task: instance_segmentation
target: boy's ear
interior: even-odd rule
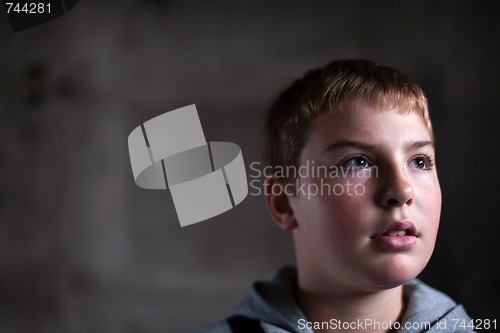
[[[283,230],[288,231],[292,231],[298,226],[292,209],[290,205],[290,193],[287,194],[285,184],[274,176],[268,176],[266,179],[264,196],[269,211],[276,224]]]

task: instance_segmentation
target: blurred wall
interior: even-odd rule
[[[4,12],[0,14],[0,288],[0,332],[185,332],[227,315],[255,279],[264,278],[281,264],[293,262],[291,240],[274,226],[266,212],[262,196],[250,196],[235,209],[200,224],[180,228],[169,192],[142,190],[134,185],[128,155],[127,136],[136,126],[157,115],[193,103],[197,105],[207,140],[236,142],[242,148],[246,165],[261,160],[263,122],[268,105],[285,86],[309,69],[339,58],[368,58],[400,69],[420,83],[428,95],[437,138],[439,173],[444,197],[441,229],[435,254],[420,278],[462,302],[472,317],[494,319],[500,311],[498,282],[500,278],[497,205],[500,182],[498,167],[499,94],[500,52],[498,12],[494,1],[282,1],[212,2],[144,0],[106,1],[82,0],[69,14],[42,26],[12,35]]]

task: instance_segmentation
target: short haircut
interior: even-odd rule
[[[306,140],[310,125],[315,118],[326,112],[345,112],[343,106],[349,101],[363,100],[374,104],[378,110],[399,106],[401,113],[418,112],[433,139],[433,133],[428,108],[428,103],[423,91],[415,82],[398,70],[363,59],[354,60],[340,60],[334,61],[321,68],[311,70],[282,92],[269,110],[266,123],[265,162],[272,167],[283,167],[298,166],[299,157]]]

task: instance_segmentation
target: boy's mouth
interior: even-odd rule
[[[406,251],[411,249],[417,242],[419,236],[414,224],[409,221],[398,221],[392,223],[377,233],[370,237],[378,246],[385,250],[394,251]]]
[[[403,236],[408,234],[407,231],[392,231],[382,234],[382,236]]]
[[[413,223],[409,221],[399,221],[392,223],[381,231],[377,233],[370,238],[373,238],[383,236],[411,236],[418,237],[417,231]]]
[[[412,222],[408,221],[398,221],[392,223],[382,230],[371,237],[378,246],[385,250],[396,251],[403,251],[410,250],[416,243],[419,236],[416,228]]]

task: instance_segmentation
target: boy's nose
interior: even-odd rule
[[[413,188],[410,183],[406,180],[404,176],[400,174],[395,175],[393,174],[384,182],[379,195],[379,204],[386,208],[395,207],[400,207],[405,205],[410,206],[413,204],[414,196],[414,192]]]

